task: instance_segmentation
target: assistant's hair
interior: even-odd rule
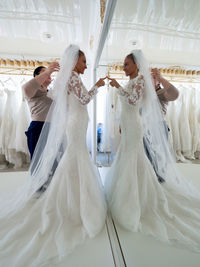
[[[46,67],[43,66],[40,66],[36,68],[33,73],[33,77],[34,77],[40,74],[41,70]]]

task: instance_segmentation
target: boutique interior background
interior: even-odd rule
[[[43,65],[47,66],[49,62],[59,59],[66,47],[71,43],[77,43],[86,54],[89,66],[91,66],[92,60],[97,46],[99,33],[101,29],[101,17],[100,13],[105,9],[105,3],[98,0],[70,1],[33,1],[0,1],[0,40],[1,46],[0,51],[1,55],[0,66],[0,96],[1,103],[0,112],[1,121],[0,140],[1,166],[4,170],[10,162],[18,169],[27,163],[27,152],[24,132],[30,121],[30,117],[27,113],[26,103],[23,103],[22,99],[21,88],[22,84],[31,78],[34,68],[39,65]],[[90,68],[85,75],[86,85],[91,84],[91,77]],[[21,128],[17,127],[20,117],[23,117],[24,122]],[[7,97],[6,89],[12,92],[12,96]],[[13,132],[12,138],[8,138],[9,132]],[[21,136],[21,140],[15,139],[15,135]],[[9,117],[10,125],[6,122]],[[21,147],[19,148],[18,142],[20,141]]]
[[[199,163],[200,139],[200,79],[200,55],[199,48],[200,40],[199,17],[196,11],[200,4],[200,1],[155,1],[134,0],[132,1],[117,1],[115,10],[107,38],[100,61],[99,73],[107,73],[112,77],[118,78],[121,83],[126,79],[122,70],[123,58],[134,49],[141,48],[149,62],[151,67],[156,67],[160,69],[162,75],[171,82],[179,89],[180,95],[178,100],[170,103],[168,109],[166,119],[171,129],[170,137],[175,153],[177,161]],[[105,137],[103,140],[102,149],[106,151],[115,151],[120,138],[118,123],[118,104],[116,100],[116,91],[109,87],[108,94],[97,95],[100,101],[106,103],[104,109],[108,113],[103,117],[100,113],[100,108],[102,104],[97,103],[99,116],[97,120],[107,126],[104,131]],[[110,118],[107,114],[111,114]]]
[[[177,159],[186,162],[198,157],[198,150],[200,150],[200,114],[199,110],[200,60],[200,19],[199,15],[200,0],[120,0],[116,1],[104,0],[0,0],[0,150],[0,165],[2,169],[0,176],[0,192],[16,190],[24,181],[26,177],[26,172],[6,172],[14,166],[14,170],[19,170],[23,167],[27,168],[29,161],[24,132],[27,128],[30,118],[26,104],[23,100],[21,93],[21,84],[30,79],[34,68],[39,65],[46,65],[50,62],[60,57],[66,47],[71,43],[77,43],[86,53],[89,65],[83,79],[87,87],[91,87],[94,79],[108,74],[118,79],[123,84],[126,80],[121,68],[124,57],[132,50],[136,48],[141,48],[152,67],[159,67],[165,77],[176,83],[180,91],[180,99],[169,108],[168,120],[171,127],[179,125],[172,130],[173,134],[172,139],[173,145]],[[168,246],[153,239],[139,234],[130,234],[119,227],[113,228],[112,221],[107,221],[106,227],[100,236],[84,246],[79,247],[76,252],[67,259],[71,266],[134,266],[155,266],[198,267],[200,258],[198,254]],[[94,143],[88,142],[88,148],[93,151],[94,160],[96,156],[96,127],[99,122],[104,124],[104,135],[100,149],[97,156],[97,161],[102,160],[100,164],[110,164],[112,157],[104,157],[105,153],[116,152],[120,137],[118,125],[118,109],[115,91],[106,84],[105,88],[101,90],[96,99],[89,108],[91,119],[89,138]],[[192,180],[196,186],[200,188],[199,177],[199,164],[180,164],[179,165],[182,172]],[[100,168],[101,175],[105,178],[106,168]],[[66,266],[64,262],[61,266]],[[112,8],[109,3],[113,4]]]
[[[196,0],[191,1],[185,0],[174,1],[158,0],[147,1],[143,0],[117,0],[114,12],[110,17],[111,25],[106,25],[105,29],[102,28],[106,4],[106,0],[63,0],[57,1],[49,0],[31,1],[20,0],[0,1],[0,32],[1,52],[0,68],[1,80],[0,87],[1,97],[0,122],[4,117],[4,122],[0,125],[2,129],[0,139],[1,161],[5,160],[5,155],[8,162],[13,163],[17,169],[27,162],[27,150],[22,146],[25,146],[25,140],[21,140],[21,145],[16,144],[14,137],[22,135],[30,120],[27,109],[26,104],[22,103],[21,86],[32,74],[34,67],[41,64],[46,65],[53,60],[58,60],[67,45],[71,43],[77,43],[86,53],[89,67],[83,78],[89,89],[93,82],[93,75],[92,70],[96,57],[100,57],[97,67],[97,78],[108,74],[121,80],[125,80],[121,67],[123,59],[127,53],[136,48],[141,48],[149,61],[152,67],[159,67],[163,75],[172,81],[180,90],[179,100],[169,105],[167,119],[172,129],[171,134],[171,139],[177,159],[183,162],[199,158],[200,142],[200,112],[198,104],[200,100],[199,86],[200,82],[200,55],[199,51],[200,41],[199,17],[197,11],[200,6],[200,2]],[[120,138],[118,130],[118,111],[116,95],[112,88],[106,95],[109,87],[107,84],[104,89],[100,91],[94,104],[89,106],[89,112],[92,117],[88,133],[88,146],[90,151],[94,150],[96,155],[96,125],[101,122],[104,126],[102,142],[98,150],[103,152],[115,154]],[[16,92],[13,98],[15,108],[5,108],[6,104],[5,88]],[[5,140],[6,128],[5,117],[9,115],[12,119],[12,141]],[[104,154],[98,153],[97,160],[102,164],[110,164],[112,157],[99,157]],[[99,51],[102,36],[107,37],[105,45],[101,47],[102,55]],[[9,154],[10,149],[18,151],[14,159]],[[172,120],[175,111],[179,127],[172,127],[177,124]],[[24,115],[24,124],[19,127],[19,117]],[[97,117],[92,118],[97,102]],[[187,135],[183,136],[182,129],[187,128]],[[186,145],[185,139],[191,139]],[[111,111],[112,116],[106,116]],[[21,159],[16,162],[16,157]],[[92,136],[95,141],[91,142]]]

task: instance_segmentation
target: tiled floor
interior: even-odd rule
[[[123,229],[115,223],[116,232],[113,226],[112,220],[108,217],[108,221],[102,232],[94,239],[89,239],[82,245],[78,246],[76,250],[66,259],[65,259],[58,265],[52,264],[47,267],[55,267],[53,266],[65,267],[67,262],[67,267],[120,267],[124,266],[133,267],[200,267],[200,255],[184,249],[179,249],[158,241],[151,237],[143,235],[139,233],[131,233]],[[0,172],[0,193],[6,191],[13,192],[19,186],[23,184],[26,178],[26,171],[12,172]],[[200,190],[200,164],[180,164],[178,166],[183,174]],[[108,168],[103,167],[99,168],[102,180],[104,180]]]
[[[126,266],[131,267],[200,267],[200,254],[196,253],[183,249],[177,248],[173,246],[170,246],[155,239],[153,237],[144,235],[140,233],[132,233],[125,230],[121,227],[115,222],[116,232],[117,230],[118,239],[122,248],[122,252],[126,263]],[[190,181],[200,190],[200,164],[190,164],[178,163],[177,165],[180,170],[186,179]],[[106,174],[109,168],[99,168],[103,182]]]

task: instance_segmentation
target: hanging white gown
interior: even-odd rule
[[[200,159],[200,109],[199,105],[200,101],[200,87],[197,87],[196,92],[196,105],[197,119],[198,127],[199,137],[197,146],[197,150],[196,157]]]
[[[106,97],[105,95],[106,101],[104,109],[105,110],[104,115],[103,133],[102,142],[102,150],[106,152],[108,151],[112,152],[113,155],[116,154],[117,149],[120,141],[120,137],[118,115],[119,106],[117,94],[115,88],[109,87],[107,90]]]
[[[1,139],[2,141],[1,134],[1,125],[3,117],[4,111],[6,100],[6,95],[3,90],[0,90],[0,158],[1,168],[5,168],[6,166],[5,156],[2,153],[2,146]]]
[[[7,98],[4,110],[0,132],[1,130],[0,141],[2,149],[2,154],[4,154],[7,161],[15,165],[21,165],[21,159],[19,158],[15,148],[15,145],[12,145],[15,143],[16,123],[16,115],[18,111],[18,105],[15,93],[15,91],[10,91],[12,90],[4,89],[7,94]]]
[[[118,96],[116,90],[116,89],[111,87],[110,89],[112,93],[112,108],[110,114],[112,115],[110,119],[111,123],[111,128],[110,126],[111,131],[110,132],[111,146],[113,155],[114,155],[118,152],[117,151],[120,141],[120,125],[119,120],[120,108],[120,104],[118,100]]]
[[[111,107],[112,103],[111,98],[111,92],[110,88],[106,88],[105,98],[104,115],[103,128],[103,132],[101,146],[101,151],[106,152],[110,152],[111,150],[111,142],[110,138],[111,124]]]
[[[7,94],[3,93],[5,92],[0,90],[0,130],[1,128],[1,126],[3,118],[5,106],[7,96],[5,95]],[[2,153],[2,143],[0,142],[0,153]],[[2,140],[1,136],[0,138],[0,141]],[[0,132],[0,137],[1,135],[1,131]]]
[[[179,121],[180,123],[180,112],[182,104],[182,103],[180,100],[182,98],[178,98],[180,99],[176,101],[173,101],[169,104],[167,113],[169,117],[171,127],[170,128],[170,133],[173,140],[173,147],[176,157],[177,160],[183,162],[187,162],[187,161],[182,154],[182,152],[180,136]]]
[[[122,130],[121,137],[121,141],[116,158],[107,175],[105,183],[106,190],[109,208],[115,221],[125,228],[133,232],[140,231],[146,234],[150,234],[160,240],[168,242],[172,241],[177,242],[182,245],[196,249],[200,249],[200,199],[194,199],[176,188],[171,187],[165,182],[160,184],[151,164],[144,151],[143,140],[143,130],[141,118],[139,114],[140,102],[144,84],[140,77],[130,80],[126,87],[119,89],[121,104],[121,126]]]
[[[187,88],[183,87],[181,89],[182,93],[181,97],[182,101],[181,109],[180,113],[179,128],[182,152],[185,158],[191,159],[193,158],[191,154],[192,148],[192,139],[189,122],[189,111],[188,107],[189,107],[188,103],[189,93]]]
[[[27,139],[25,134],[25,130],[26,132],[28,128],[31,120],[30,112],[28,108],[27,102],[23,99],[17,117],[16,130],[15,143],[16,151],[26,153],[24,154],[29,155],[29,153],[27,143]]]
[[[200,136],[198,125],[197,110],[198,102],[196,102],[197,95],[196,92],[197,89],[193,88],[195,87],[191,87],[190,90],[189,111],[189,121],[191,134],[192,140],[192,148],[191,155],[195,160],[195,153],[197,150],[197,148]]]
[[[76,91],[76,96],[73,91],[68,92],[68,121],[66,126],[67,143],[67,147],[56,170],[49,186],[39,199],[32,199],[16,214],[11,218],[0,221],[0,260],[1,266],[29,267],[34,266],[43,266],[43,264],[51,266],[51,260],[58,262],[63,257],[73,250],[76,245],[82,243],[86,237],[94,237],[100,232],[105,223],[106,208],[103,191],[101,187],[99,174],[97,168],[93,164],[90,159],[86,144],[86,132],[88,124],[88,113],[86,104],[96,92],[96,88],[87,93],[77,73],[72,81]]]
[[[3,90],[0,90],[0,126],[2,121],[5,105],[6,101],[6,95]]]

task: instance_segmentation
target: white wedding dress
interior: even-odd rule
[[[197,148],[200,137],[199,129],[198,124],[198,117],[197,112],[198,102],[196,102],[197,96],[196,91],[197,89],[193,87],[191,87],[190,90],[189,108],[189,123],[191,132],[192,142],[192,148],[191,155],[195,160],[195,153],[197,150]]]
[[[23,99],[20,106],[19,111],[17,115],[16,128],[15,143],[16,151],[21,152],[22,152],[26,155],[30,155],[29,154],[27,143],[27,139],[25,133],[27,130],[31,121],[30,111],[29,111],[27,102]]]
[[[3,90],[0,90],[0,169],[2,169],[6,168],[7,164],[5,158],[5,157],[2,152],[2,142],[1,142],[2,140],[1,135],[2,131],[1,130],[1,125],[3,118],[4,111],[6,100],[6,95]]]
[[[182,101],[181,110],[179,120],[179,127],[181,146],[182,152],[184,157],[188,159],[194,159],[191,154],[192,148],[192,138],[191,131],[189,123],[189,102],[188,104],[189,95],[188,88],[184,87],[181,88],[182,96],[181,94]]]
[[[198,104],[197,106],[197,103],[200,103],[200,88],[198,87],[197,86],[196,92],[196,107],[197,111],[196,109],[197,115],[195,116],[197,116],[198,130],[200,136],[200,108]],[[199,158],[200,160],[200,138],[198,139],[197,150],[197,155],[196,153],[197,158]]]
[[[6,159],[8,162],[13,164],[17,167],[21,165],[21,159],[17,153],[15,148],[15,144],[16,124],[16,117],[19,107],[18,103],[17,102],[16,93],[17,92],[6,89],[5,88],[5,92],[7,95],[4,111],[1,124],[0,133],[0,143],[2,154],[4,154]]]
[[[182,154],[181,143],[180,135],[184,133],[180,133],[179,125],[180,121],[180,116],[181,116],[180,112],[182,104],[181,103],[179,98],[178,100],[170,102],[168,107],[166,117],[168,116],[168,118],[167,122],[170,129],[169,137],[171,135],[173,142],[172,140],[174,152],[177,160],[183,162],[187,162],[187,161]]]
[[[139,76],[134,79],[130,80],[126,87],[119,89],[121,104],[121,142],[114,162],[107,175],[105,184],[108,203],[110,209],[113,217],[120,225],[129,230],[135,232],[139,231],[143,233],[152,235],[156,238],[163,241],[176,243],[187,246],[188,248],[200,250],[200,198],[196,199],[184,192],[178,189],[178,187],[173,188],[167,182],[159,183],[152,166],[144,151],[143,140],[143,127],[141,117],[139,111],[144,84]],[[168,166],[168,171],[170,174],[170,166]]]
[[[92,238],[100,232],[105,223],[106,210],[106,206],[103,192],[101,187],[99,174],[97,169],[91,161],[86,145],[86,132],[88,124],[88,113],[86,104],[96,92],[96,88],[87,92],[77,74],[75,74],[71,82],[75,89],[76,94],[72,90],[68,92],[68,120],[67,125],[62,126],[66,127],[67,143],[67,147],[61,159],[50,184],[45,192],[41,195],[39,199],[33,198],[11,218],[1,221],[0,230],[0,266],[12,266],[19,267],[51,265],[51,261],[56,262],[73,250],[76,245],[81,243],[88,237]]]
[[[0,89],[0,130],[1,130],[1,126],[3,119],[5,105],[6,101],[6,97],[7,97],[3,90],[1,91]],[[2,131],[0,131],[0,154],[2,151],[2,139],[1,135],[2,135],[1,133]]]

